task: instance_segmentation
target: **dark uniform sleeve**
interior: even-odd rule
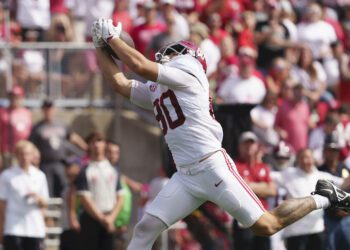
[[[120,174],[118,173],[117,181],[116,190],[118,192],[122,190],[121,181]]]
[[[87,179],[86,172],[87,167],[84,167],[80,172],[74,183],[78,193],[89,191],[88,183]]]

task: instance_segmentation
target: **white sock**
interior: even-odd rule
[[[310,196],[314,199],[316,206],[317,209],[324,209],[328,208],[331,204],[328,198],[317,194]]]

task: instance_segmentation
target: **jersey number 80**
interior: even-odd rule
[[[174,129],[180,126],[184,123],[186,119],[180,106],[175,94],[172,90],[169,89],[153,102],[154,108],[155,106],[156,119],[160,124],[164,135],[166,135],[169,127],[170,129]],[[167,107],[165,106],[164,101],[168,97],[177,115],[177,119],[176,120],[172,120],[170,113]]]

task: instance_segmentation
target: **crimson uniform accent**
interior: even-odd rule
[[[254,200],[264,212],[266,211],[264,207],[258,198],[255,194],[245,182],[241,177],[234,169],[229,160],[226,154],[227,154],[225,151],[221,150],[220,151],[223,155],[225,159],[227,165],[230,171],[235,177],[247,192]]]
[[[159,99],[157,98],[153,103],[156,109],[156,120],[161,123],[162,130],[164,135],[166,135],[168,130],[169,125],[170,129],[174,129],[180,126],[184,123],[186,119],[176,97],[175,93],[171,90],[169,88],[166,92],[162,93],[162,94]],[[170,115],[169,111],[164,103],[164,99],[167,99],[165,98],[169,98],[172,105],[177,115],[177,120],[173,121]]]

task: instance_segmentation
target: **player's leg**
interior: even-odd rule
[[[291,224],[300,219],[317,208],[314,198],[310,197],[301,198],[297,199],[291,199],[284,202],[278,207],[271,211],[266,211],[256,222],[251,228],[254,233],[261,236],[268,236],[272,235],[287,226]]]
[[[128,250],[145,249],[151,249],[155,241],[162,231],[163,232],[167,227],[167,226],[163,221],[156,217],[149,214],[145,213],[141,220],[137,224],[135,227],[132,239],[128,247]]]
[[[180,173],[175,173],[166,185],[152,202],[146,209],[145,214],[138,224],[136,225],[132,239],[128,247],[128,250],[138,250],[140,249],[147,250],[152,248],[154,242],[160,234],[163,231],[174,223],[183,218],[189,214],[203,203],[205,201],[189,193],[181,181]]]
[[[313,195],[308,197],[288,200],[284,202],[279,206],[270,212],[266,212],[251,228],[257,235],[271,235],[298,220],[314,210],[319,209],[324,209],[330,206],[347,211],[350,211],[350,195],[337,187],[329,181],[325,180],[319,180],[317,183],[315,192],[313,192]]]
[[[256,235],[263,236],[269,236],[277,232],[283,228],[300,219],[315,209],[327,208],[330,204],[330,199],[319,194],[297,199],[293,199],[286,201],[276,208],[269,212],[263,209],[258,199],[238,173],[232,160],[223,150],[221,153],[210,159],[216,166],[213,170],[214,172],[210,175],[217,175],[216,179],[221,179],[225,181],[220,186],[220,190],[217,190],[220,194],[212,198],[214,202],[223,208],[239,221],[242,226],[251,228]]]

